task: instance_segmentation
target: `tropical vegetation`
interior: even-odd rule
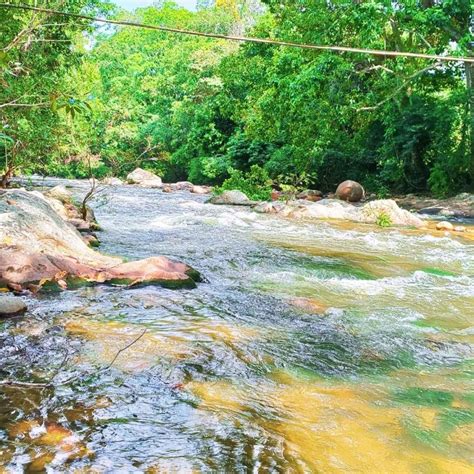
[[[297,184],[329,191],[346,178],[360,181],[367,189],[381,194],[416,192],[443,196],[474,189],[474,68],[463,62],[439,63],[426,59],[308,50],[264,44],[242,43],[129,27],[99,27],[90,21],[51,14],[0,8],[0,165],[6,173],[37,173],[71,177],[122,175],[139,166],[155,171],[167,181],[187,179],[199,184],[254,186],[261,182],[264,196],[268,196],[268,183],[281,188]],[[473,55],[472,0],[386,0],[280,1],[249,2],[219,1],[214,5],[199,5],[194,13],[167,1],[128,13],[99,0],[74,0],[66,3],[57,0],[47,3],[52,8],[190,30],[261,37],[309,44],[334,45],[458,56]]]

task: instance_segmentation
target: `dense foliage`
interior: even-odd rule
[[[87,175],[91,168],[96,175],[122,175],[138,165],[156,170],[167,180],[188,179],[197,183],[221,184],[225,179],[251,183],[257,169],[283,188],[297,183],[332,191],[342,179],[360,180],[368,189],[384,194],[391,192],[426,192],[444,195],[472,189],[474,181],[473,122],[473,70],[462,63],[437,64],[426,60],[313,51],[256,44],[242,44],[133,28],[96,33],[94,48],[78,63],[83,37],[76,34],[88,26],[68,23],[64,26],[40,29],[47,38],[70,39],[75,35],[73,53],[68,43],[38,43],[9,49],[16,54],[2,59],[7,94],[0,92],[0,105],[35,90],[38,101],[57,102],[68,99],[58,115],[51,107],[24,111],[14,107],[1,109],[2,122],[11,128],[21,169],[68,175]],[[217,2],[217,6],[190,12],[169,2],[136,11],[133,18],[143,23],[222,33],[239,33],[299,42],[458,55],[472,54],[472,0],[335,1],[293,0],[265,0],[265,10],[255,5],[245,8],[234,2]],[[18,60],[31,74],[23,80],[10,73]],[[20,23],[7,26],[11,38],[21,29],[31,14],[20,14]],[[92,0],[70,2],[73,9],[98,7]],[[42,78],[40,88],[33,85],[36,79]]]
[[[84,35],[93,30],[88,22],[52,14],[1,8],[0,16],[0,164],[9,175],[14,171],[44,171],[55,173],[57,162],[66,163],[75,159],[74,149],[69,146],[65,147],[60,138],[67,135],[68,126],[75,115],[88,111],[88,105],[82,98],[74,98],[75,88],[68,88],[65,78],[71,69],[80,65],[87,39]],[[94,15],[103,13],[108,6],[96,0],[70,0],[66,3],[58,0],[48,2],[48,8],[59,8],[72,13],[81,12]]]

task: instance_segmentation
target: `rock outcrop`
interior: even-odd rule
[[[133,285],[141,283],[154,283],[166,286],[182,286],[193,287],[199,279],[198,273],[182,263],[173,262],[164,257],[155,257],[141,261],[124,263],[122,259],[102,255],[89,247],[75,228],[66,221],[40,193],[21,190],[11,190],[0,194],[0,286],[19,291],[26,288],[36,291],[45,285],[63,288],[80,283],[89,282]]]
[[[45,196],[59,201],[64,204],[69,203],[71,203],[73,197],[71,192],[63,185],[58,185],[48,190],[45,194]]]
[[[212,204],[227,205],[250,206],[257,204],[256,202],[250,200],[243,192],[236,190],[228,190],[230,191],[225,191],[221,194],[213,196],[207,201]]]
[[[379,200],[369,202],[360,208],[355,208],[354,216],[353,220],[365,223],[377,223],[382,216],[386,217],[387,221],[390,225],[414,227],[423,227],[424,225],[423,221],[415,215],[398,207],[397,203],[393,200],[389,199]]]
[[[160,177],[149,171],[144,170],[139,167],[132,172],[127,175],[127,182],[130,184],[136,184],[140,186],[154,188],[161,188],[163,183]]]
[[[291,201],[286,204],[279,202],[266,202],[258,204],[254,209],[257,212],[278,214],[285,217],[308,219],[336,219],[369,224],[376,224],[383,215],[387,222],[391,225],[415,227],[421,227],[425,224],[419,217],[405,210],[399,208],[394,200],[384,200],[372,201],[362,206],[355,206],[347,202],[331,199],[325,199],[314,203],[299,201]]]
[[[365,194],[364,188],[357,182],[351,180],[347,180],[341,183],[340,183],[336,190],[336,197],[343,201],[352,202],[358,202],[364,198]]]

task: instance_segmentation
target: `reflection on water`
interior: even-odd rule
[[[102,251],[135,259],[161,254],[188,262],[209,280],[194,290],[175,291],[154,287],[123,289],[102,286],[43,296],[29,302],[32,311],[26,316],[1,323],[1,377],[39,381],[55,376],[56,388],[4,386],[0,390],[0,471],[103,472],[321,472],[472,473],[474,460],[472,375],[474,284],[474,248],[471,240],[410,231],[384,230],[325,223],[300,223],[254,214],[251,210],[204,205],[204,198],[185,193],[163,194],[159,191],[122,187],[108,190],[108,203],[96,210],[104,230]],[[146,329],[146,333],[107,368],[118,352]]]

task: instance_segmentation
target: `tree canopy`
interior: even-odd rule
[[[90,167],[98,177],[108,174],[122,175],[138,165],[158,171],[167,180],[189,179],[197,183],[218,184],[234,173],[265,173],[275,184],[298,183],[331,191],[343,179],[356,179],[375,192],[430,192],[439,196],[472,189],[474,181],[473,122],[473,68],[466,63],[438,63],[422,59],[385,57],[295,49],[261,44],[245,44],[131,28],[94,28],[85,21],[36,13],[1,10],[0,115],[4,159],[23,172],[33,171],[66,176],[86,176]],[[457,55],[472,55],[472,0],[335,1],[299,0],[279,1],[265,0],[264,4],[225,1],[190,12],[169,1],[135,11],[132,19],[149,24],[228,34],[238,33],[303,43]],[[67,3],[70,11],[107,13],[118,18],[131,16],[96,0],[77,0]]]

